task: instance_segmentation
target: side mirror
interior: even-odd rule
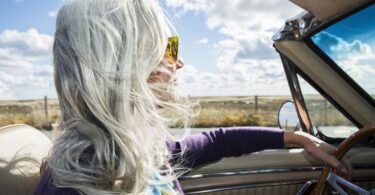
[[[295,107],[294,102],[290,100],[286,101],[280,106],[278,113],[278,124],[279,128],[284,129],[287,131],[294,131],[298,129],[299,127],[299,120]]]

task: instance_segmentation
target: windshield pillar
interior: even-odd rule
[[[310,134],[313,134],[313,130],[311,121],[308,112],[299,83],[296,72],[295,67],[291,61],[286,57],[280,53],[280,55],[284,69],[288,83],[295,106],[299,119],[302,130]]]

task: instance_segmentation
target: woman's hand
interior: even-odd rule
[[[284,142],[286,147],[295,146],[299,146],[304,148],[308,154],[315,158],[323,161],[329,164],[334,167],[338,175],[347,178],[345,179],[350,179],[352,174],[352,167],[349,161],[344,157],[340,163],[336,158],[331,154],[337,150],[337,148],[311,135],[301,131],[297,131],[295,132],[284,132]]]

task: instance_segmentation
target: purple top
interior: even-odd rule
[[[168,142],[168,145],[173,155],[176,156],[182,152],[183,154],[184,165],[192,168],[215,162],[224,157],[240,156],[243,154],[247,154],[267,149],[279,149],[284,148],[284,143],[283,139],[284,131],[280,129],[260,127],[236,127],[232,128],[223,128],[194,135],[189,136],[181,142]],[[73,189],[69,188],[57,188],[53,183],[50,172],[47,169],[42,176],[36,189],[33,195],[79,195],[79,193]],[[174,187],[182,194],[184,194],[177,179],[174,183]],[[171,159],[172,163],[176,159]]]

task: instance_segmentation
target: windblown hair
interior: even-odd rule
[[[147,81],[153,71],[160,69],[160,64],[165,62],[163,58],[167,43],[167,39],[173,29],[156,0],[74,0],[63,6],[58,13],[53,51],[55,84],[61,109],[61,118],[58,129],[62,133],[56,140],[48,158],[47,163],[56,186],[72,188],[83,194],[134,194],[147,193],[149,186],[156,183],[152,178],[155,173],[159,173],[163,177],[158,181],[171,183],[176,176],[169,162],[171,155],[167,147],[167,140],[178,140],[175,136],[168,133],[168,127],[179,121],[186,127],[190,112],[189,106],[176,101],[164,100],[154,94],[174,93],[173,84],[167,83],[154,84]],[[175,111],[173,115],[167,117],[161,112],[166,109]]]

